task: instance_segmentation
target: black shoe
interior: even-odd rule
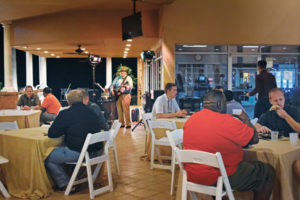
[[[127,129],[132,127],[130,126],[132,125],[130,125],[126,126]]]
[[[121,128],[124,128],[126,126],[122,125],[121,124]]]
[[[58,186],[54,187],[54,191],[57,192],[65,192],[65,191],[67,187],[67,185],[63,187],[56,187]],[[77,186],[73,186],[70,191],[70,194],[73,194],[79,191],[79,188]]]

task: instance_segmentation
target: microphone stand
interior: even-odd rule
[[[95,83],[94,85],[95,81],[95,70],[97,63],[91,63],[92,67],[92,71],[93,85],[93,92],[92,96],[93,98],[93,102],[95,102],[96,91],[95,90]]]

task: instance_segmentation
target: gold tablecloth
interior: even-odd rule
[[[184,125],[184,124],[188,118],[189,117],[184,117],[186,118],[167,118],[155,119],[158,121],[171,121],[169,122],[175,121],[177,129],[182,129]],[[151,156],[151,146],[152,138],[151,133],[148,133],[147,136],[146,153],[146,160],[150,160]],[[159,139],[163,137],[166,137],[166,129],[162,129],[156,128],[153,130],[157,139]],[[171,155],[171,148],[169,147],[165,147],[161,146],[159,148],[162,155]],[[155,153],[156,155],[156,152]]]
[[[39,110],[30,110],[26,111],[20,110],[0,110],[0,122],[10,122],[17,121],[17,122],[19,129],[29,128],[38,127],[40,126],[40,117],[41,111]]]
[[[293,168],[292,168],[294,161],[300,159],[300,139],[298,142],[298,146],[291,146],[288,138],[284,138],[278,141],[272,141],[260,140],[259,144],[253,145],[248,149],[244,149],[244,160],[249,161],[261,161],[269,164],[273,166],[275,170],[276,174],[276,178],[275,183],[273,190],[273,194],[271,199],[276,200],[294,200],[299,199],[300,195],[299,196],[300,185],[293,172]],[[238,192],[234,192],[235,199],[252,200],[252,196],[251,192],[243,193]],[[181,187],[182,177],[180,172],[179,180],[178,181],[177,200],[181,199]],[[201,199],[207,199],[206,197]]]
[[[10,194],[16,197],[28,199],[36,199],[46,197],[50,195],[53,192],[51,183],[46,172],[44,161],[55,147],[60,145],[62,141],[62,138],[51,139],[43,135],[48,132],[48,127],[39,127],[37,128],[32,128],[16,130],[4,131],[0,132],[0,154],[8,159],[9,162],[0,166],[2,171],[0,174],[0,179],[5,183]]]

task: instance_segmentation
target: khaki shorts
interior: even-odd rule
[[[243,192],[246,191],[261,191],[266,184],[270,177],[269,175],[270,167],[268,164],[259,161],[255,162],[250,162],[242,161],[238,166],[237,170],[236,171],[233,175],[228,177],[232,189],[235,190]]]

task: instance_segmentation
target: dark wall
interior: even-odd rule
[[[60,98],[60,88],[67,88],[71,82],[71,89],[79,88],[88,88],[93,89],[92,67],[86,59],[78,58],[59,58],[61,59],[53,58],[47,58],[47,78],[48,86],[52,88],[57,98]],[[102,62],[97,65],[95,71],[96,76],[95,77],[95,81],[99,83],[104,87],[106,82],[106,59],[102,59]]]
[[[17,76],[18,88],[23,87],[27,86],[26,85],[26,53],[22,51],[18,50],[16,50],[17,69]]]
[[[39,84],[39,56],[33,55],[32,61],[33,65],[33,85],[35,86]]]

